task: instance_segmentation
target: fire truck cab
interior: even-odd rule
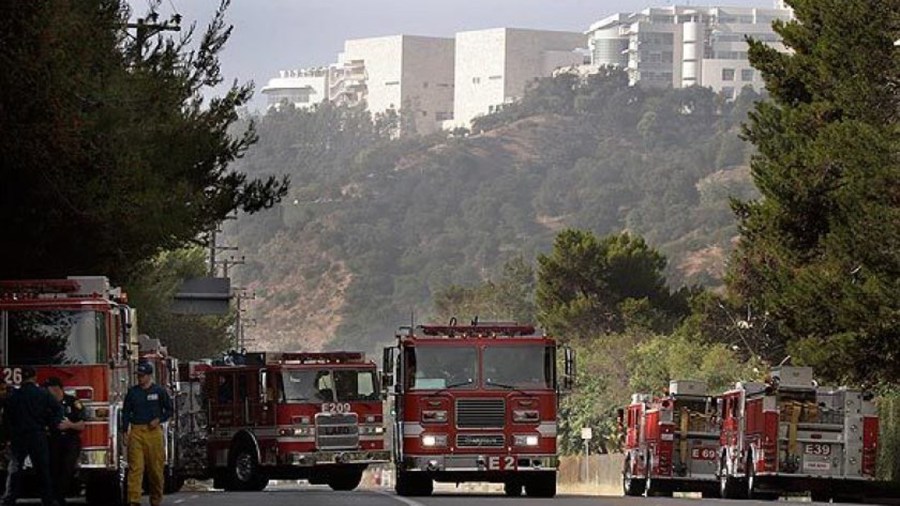
[[[560,394],[570,389],[574,379],[574,356],[569,348],[558,346],[553,338],[535,334],[534,326],[511,323],[484,323],[457,327],[452,319],[450,325],[426,325],[401,328],[397,345],[385,349],[384,368],[386,387],[391,387],[393,398],[392,446],[396,475],[395,490],[401,496],[430,495],[433,490],[433,482],[503,482],[506,495],[517,496],[524,490],[528,496],[552,497],[556,494],[557,457],[557,413]],[[557,380],[557,352],[564,350],[564,373]]]
[[[347,352],[317,353],[280,353],[262,352],[233,356],[229,363],[217,363],[203,368],[203,393],[206,403],[206,427],[201,429],[207,440],[207,474],[213,476],[215,487],[233,491],[263,490],[270,479],[305,479],[314,484],[326,484],[336,490],[351,490],[357,487],[367,465],[389,462],[389,453],[385,448],[382,395],[374,362],[366,360],[364,354]]]
[[[121,290],[110,287],[107,277],[70,277],[66,279],[0,281],[0,379],[14,386],[21,382],[21,366],[34,366],[39,383],[54,375],[64,382],[66,392],[78,398],[85,405],[86,427],[81,435],[82,449],[76,485],[69,495],[78,495],[83,484],[88,504],[117,505],[123,500],[124,469],[123,436],[120,431],[119,414],[125,394],[132,381],[137,349],[133,326],[133,311],[126,305]]]
[[[721,497],[773,499],[785,493],[810,492],[814,501],[822,501],[861,498],[874,481],[879,427],[876,407],[870,394],[842,387],[837,389],[816,386],[811,368],[784,366],[773,368],[766,383],[738,383],[735,388],[723,394],[719,406],[719,414],[722,420],[719,459]]]
[[[626,496],[638,496],[645,493],[649,496],[670,496],[677,491],[701,492],[706,497],[718,495],[716,468],[718,450],[719,428],[714,416],[716,404],[707,394],[706,382],[681,380],[670,382],[668,393],[655,399],[641,393],[633,395],[631,404],[620,415],[620,425],[625,431],[625,458],[623,470],[623,490]]]

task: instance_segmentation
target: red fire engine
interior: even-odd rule
[[[86,427],[82,434],[82,450],[78,482],[85,485],[88,504],[115,505],[121,500],[124,474],[124,459],[118,421],[124,395],[131,382],[136,341],[131,328],[132,312],[117,289],[112,289],[106,277],[72,277],[62,280],[38,280],[0,281],[0,363],[4,382],[15,384],[21,383],[21,366],[35,366],[39,382],[53,375],[63,379],[66,391],[81,400],[85,407]]]
[[[672,381],[666,395],[651,399],[647,395],[635,394],[630,405],[619,413],[619,424],[625,431],[625,458],[623,470],[623,488],[625,495],[671,496],[674,491],[691,491],[703,493],[704,497],[718,495],[717,464],[719,429],[714,417],[716,403],[707,394],[707,384],[697,381]]]
[[[844,388],[826,388],[815,385],[811,367],[785,367],[774,368],[767,383],[738,383],[735,388],[725,393],[720,400],[719,414],[722,419],[719,465],[721,495],[726,498],[749,498],[774,499],[784,492],[810,492],[814,501],[838,500],[863,497],[866,489],[874,485],[879,424],[875,405],[870,394]]]
[[[395,488],[398,495],[429,495],[433,490],[433,481],[457,483],[473,481],[503,483],[507,495],[518,496],[524,490],[529,496],[552,497],[556,494],[557,454],[557,411],[560,392],[569,390],[574,380],[574,355],[569,348],[559,347],[552,338],[535,334],[535,327],[510,323],[485,323],[458,327],[452,319],[450,325],[426,325],[417,327],[418,335],[409,327],[402,327],[397,346],[385,348],[384,369],[386,385],[393,384],[394,400],[393,447],[396,477]],[[557,381],[557,348],[564,349],[565,370],[561,382]]]
[[[389,453],[385,448],[383,404],[375,363],[366,359],[363,353],[342,352],[320,353],[266,353],[232,355],[226,363],[193,367],[193,380],[180,385],[178,404],[185,415],[179,417],[179,440],[186,440],[179,448],[179,476],[213,477],[216,488],[234,491],[263,490],[270,479],[305,479],[314,484],[326,484],[336,490],[351,490],[357,487],[367,465],[389,462]],[[198,466],[195,444],[205,438],[206,462]]]

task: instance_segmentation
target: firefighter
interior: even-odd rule
[[[81,453],[81,433],[84,429],[84,408],[80,400],[71,395],[65,394],[63,390],[63,382],[57,377],[51,377],[44,382],[44,386],[63,407],[65,418],[63,422],[68,428],[61,430],[52,430],[50,437],[50,466],[52,474],[56,479],[55,488],[56,500],[61,506],[65,506],[66,501]]]
[[[25,459],[29,457],[35,472],[40,479],[42,506],[51,506],[55,504],[49,464],[48,438],[47,431],[51,428],[64,429],[68,427],[63,421],[63,412],[61,404],[47,391],[36,384],[36,372],[33,367],[27,366],[22,368],[22,386],[10,396],[6,403],[6,413],[9,418],[9,432],[12,454],[11,473],[7,483],[7,490],[2,502],[4,506],[14,505],[21,494],[22,476]]]
[[[173,411],[171,399],[166,390],[153,382],[153,365],[142,361],[137,367],[138,384],[134,386],[128,391],[123,406],[123,414],[127,428],[128,490],[128,499],[130,505],[139,505],[142,491],[142,481],[146,470],[149,483],[150,505],[155,506],[161,505],[164,488],[164,463],[165,457],[163,431],[161,424],[169,419]]]

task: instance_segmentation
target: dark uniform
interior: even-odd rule
[[[51,430],[50,443],[51,454],[50,465],[52,476],[56,478],[55,487],[57,501],[61,506],[66,504],[65,498],[69,493],[81,452],[81,441],[80,432],[75,430]],[[84,420],[84,408],[81,401],[70,395],[64,395],[62,402],[65,417],[71,422],[80,422]]]
[[[128,499],[130,504],[140,504],[143,477],[146,470],[151,506],[159,506],[162,501],[164,489],[164,475],[165,453],[162,423],[166,423],[173,413],[172,399],[164,388],[151,382],[146,388],[136,385],[129,390],[124,401],[122,413],[128,428],[128,443],[127,456],[129,469],[128,478]],[[138,376],[151,376],[154,370],[149,363],[140,363],[137,369]]]
[[[48,428],[57,428],[63,417],[62,405],[46,390],[41,388],[33,381],[26,381],[34,378],[34,370],[23,369],[23,377],[25,381],[20,388],[9,396],[6,407],[6,414],[9,419],[9,425],[13,463],[14,468],[8,480],[6,495],[3,499],[4,506],[14,505],[21,494],[22,475],[25,459],[29,457],[40,482],[42,505],[47,506],[54,505],[53,488],[49,465]]]

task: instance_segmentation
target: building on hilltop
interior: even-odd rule
[[[537,78],[550,76],[556,68],[584,63],[584,56],[579,50],[584,48],[586,43],[584,34],[573,32],[549,31],[503,28],[482,30],[456,33],[455,84],[453,100],[453,119],[444,123],[445,128],[458,126],[469,127],[474,118],[491,112],[522,97],[527,84]]]
[[[770,9],[731,7],[668,6],[646,9],[640,12],[615,14],[595,23],[587,31],[593,66],[613,65],[627,70],[631,83],[649,86],[682,88],[694,85],[709,87],[728,98],[734,98],[744,86],[749,86],[758,91],[763,89],[764,83],[759,73],[751,67],[747,55],[748,46],[745,38],[749,36],[784,51],[784,47],[771,25],[775,19],[790,20],[792,11],[784,9]]]
[[[328,76],[330,69],[322,67],[309,69],[285,70],[279,72],[279,77],[273,78],[260,90],[262,94],[266,95],[268,108],[280,108],[283,103],[289,103],[300,109],[304,109],[325,101],[328,97],[327,88]]]
[[[392,36],[349,40],[345,41],[344,51],[338,58],[346,68],[347,62],[355,62],[353,83],[362,84],[360,98],[365,100],[368,109],[373,115],[392,110],[401,111],[414,121],[415,132],[422,134],[428,134],[440,129],[442,122],[452,117],[453,110],[454,56],[454,40],[449,38],[398,35]]]

